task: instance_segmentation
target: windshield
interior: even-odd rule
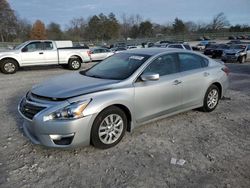
[[[242,50],[243,50],[247,47],[244,45],[233,45],[229,47],[231,48],[229,49]]]
[[[98,64],[94,66],[90,69],[80,73],[90,77],[94,77],[103,79],[107,79],[122,80],[127,78],[133,74],[150,56],[149,55],[145,55],[128,53],[118,53],[105,60]]]
[[[20,44],[13,49],[18,50],[20,49],[27,44],[27,42],[23,42],[25,43]]]

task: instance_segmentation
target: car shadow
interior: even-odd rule
[[[20,67],[18,71],[27,71],[34,70],[32,71],[40,70],[38,71],[44,70],[48,70],[52,69],[51,70],[60,68],[61,69],[66,69],[59,65],[37,65],[39,66],[34,66]]]

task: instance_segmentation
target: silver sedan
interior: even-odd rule
[[[217,62],[205,56],[194,52],[175,49],[147,48],[149,49],[138,49],[126,51],[116,54],[87,70],[56,77],[41,84],[34,86],[23,98],[20,103],[18,108],[20,113],[24,119],[23,129],[28,138],[34,143],[50,147],[69,147],[92,144],[96,147],[105,149],[114,146],[121,141],[126,131],[130,132],[139,125],[185,111],[197,108],[199,108],[205,112],[210,112],[215,109],[219,101],[225,93],[228,86],[228,68],[222,63]]]
[[[105,48],[101,48],[97,47],[95,48],[91,48],[90,51],[90,56],[92,61],[100,61],[105,59],[113,55],[115,53],[113,52],[109,49]]]

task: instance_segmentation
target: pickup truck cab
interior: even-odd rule
[[[43,40],[34,40],[32,41],[28,41],[21,44],[14,48],[13,50],[9,51],[0,52],[0,68],[3,73],[8,74],[12,74],[17,71],[19,67],[33,66],[42,65],[55,65],[59,64],[66,68],[73,70],[77,70],[81,68],[81,63],[88,62],[91,60],[89,50],[82,47],[62,47],[62,45],[59,46],[59,41]]]

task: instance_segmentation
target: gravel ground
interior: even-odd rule
[[[126,134],[123,140],[116,147],[106,150],[95,149],[91,146],[83,148],[67,149],[69,150],[50,149],[31,144],[23,135],[21,127],[23,119],[18,115],[17,108],[18,101],[32,86],[50,77],[70,71],[55,66],[49,69],[31,68],[22,70],[13,75],[6,75],[0,74],[0,118],[1,122],[0,137],[0,187],[108,187],[128,187],[150,187],[193,187],[202,188],[223,187],[227,188],[250,187],[250,84],[250,63],[243,65],[235,64],[228,64],[232,72],[230,76],[231,84],[225,100],[221,101],[217,109],[211,113],[203,113],[195,110],[179,114],[135,129],[133,133]],[[187,162],[183,166],[170,164],[171,158],[183,159]]]

